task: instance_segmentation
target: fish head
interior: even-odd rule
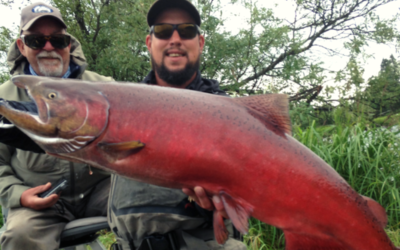
[[[48,153],[58,154],[69,153],[79,150],[101,135],[107,126],[110,106],[107,99],[101,92],[94,83],[76,80],[55,78],[28,76],[17,76],[12,78],[13,83],[19,87],[24,88],[36,104],[38,112],[37,114],[30,113],[20,111],[10,117],[6,114],[2,114],[23,131]]]

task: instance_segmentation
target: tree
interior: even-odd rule
[[[375,13],[376,9],[391,2],[391,0],[354,0],[349,1],[331,0],[304,0],[292,1],[296,7],[292,20],[284,20],[276,17],[272,10],[258,7],[258,1],[252,0],[242,0],[243,10],[251,12],[251,17],[248,21],[248,29],[242,30],[236,35],[223,34],[223,40],[218,36],[219,43],[215,39],[207,49],[212,52],[214,45],[219,53],[209,53],[217,66],[213,75],[219,75],[222,83],[229,89],[238,92],[254,93],[264,88],[267,81],[274,81],[274,91],[284,91],[290,94],[293,100],[305,99],[309,103],[321,96],[321,87],[326,80],[329,70],[324,69],[322,62],[314,59],[316,49],[321,49],[332,55],[339,54],[339,52],[323,45],[323,41],[342,41],[349,52],[348,57],[360,54],[368,42],[375,41],[381,43],[393,41],[399,36],[392,23],[397,19],[381,20]],[[216,5],[215,1],[201,1],[200,6],[212,5]],[[203,19],[210,19],[209,14],[203,12]],[[210,58],[206,57],[204,61],[208,62]],[[223,26],[221,21],[217,25]],[[231,2],[238,5],[237,1]],[[207,74],[213,69],[208,69]]]
[[[4,27],[0,27],[0,84],[8,80],[10,77],[8,70],[7,59],[7,53],[8,51],[10,46],[15,39],[16,33],[9,29]]]
[[[115,80],[137,82],[142,80],[150,68],[149,59],[144,39],[148,32],[146,21],[146,13],[153,1],[147,0],[138,0],[134,1],[126,0],[75,0],[71,1],[61,0],[54,0],[53,5],[60,9],[65,20],[68,26],[68,32],[78,38],[81,43],[89,65],[89,69],[104,75],[112,76]]]
[[[14,2],[13,0],[0,0],[0,5],[9,6],[10,6],[15,3]]]
[[[394,114],[400,111],[400,63],[391,55],[389,59],[383,59],[381,65],[381,69],[378,76],[372,77],[368,82],[368,86],[365,91],[366,95],[365,96],[366,103],[374,110],[373,114],[373,118],[376,118],[382,115]]]

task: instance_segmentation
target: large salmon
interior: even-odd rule
[[[378,203],[363,197],[353,190],[337,172],[306,147],[291,137],[286,95],[265,95],[237,98],[222,97],[193,91],[129,83],[89,82],[74,80],[59,80],[27,76],[13,77],[13,82],[18,86],[26,89],[38,107],[39,115],[14,109],[4,101],[0,105],[0,113],[22,130],[48,153],[69,160],[81,161],[141,181],[172,188],[190,188],[201,186],[211,195],[220,195],[229,216],[237,228],[244,233],[247,229],[247,218],[251,216],[283,230],[285,235],[287,250],[320,250],[324,249],[381,250],[396,250],[384,231],[386,217],[384,210]],[[214,217],[214,227],[217,240],[222,243],[227,236],[219,216]]]

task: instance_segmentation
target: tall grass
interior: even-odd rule
[[[298,128],[295,130],[294,137],[317,154],[338,172],[355,190],[361,194],[372,198],[377,201],[386,209],[389,220],[387,230],[389,235],[395,244],[400,244],[400,226],[399,222],[400,212],[400,198],[399,194],[400,182],[400,143],[398,138],[392,133],[385,129],[379,128],[375,128],[369,129],[360,125],[356,125],[352,127],[335,126],[335,131],[329,136],[323,137],[312,124],[310,127],[304,130]],[[273,227],[267,226],[256,220],[252,220],[249,234],[244,237],[249,249],[283,249],[281,232]]]

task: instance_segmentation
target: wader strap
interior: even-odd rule
[[[110,248],[110,250],[123,250],[121,246],[117,243],[113,243]]]
[[[138,250],[178,250],[180,249],[179,240],[177,237],[177,233],[174,231],[171,232],[166,234],[155,234],[145,237],[140,245],[137,249]]]
[[[191,233],[180,230],[176,230],[169,233],[160,235],[161,234],[156,234],[145,237],[140,245],[136,250],[179,250],[185,247],[184,249],[199,250],[208,250],[209,248],[207,245],[206,240],[212,240],[210,239],[198,238],[199,234],[197,235],[192,235],[193,230]],[[210,238],[210,235],[212,235],[212,230],[206,230],[210,232],[207,236],[203,234],[202,236],[206,236],[206,238]]]

